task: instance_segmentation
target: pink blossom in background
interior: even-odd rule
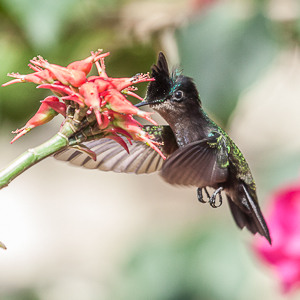
[[[195,13],[195,11],[199,11],[203,12],[203,11],[211,6],[217,2],[216,0],[190,0],[190,5]]]
[[[260,258],[274,269],[282,284],[283,292],[287,293],[293,289],[300,286],[300,182],[298,182],[284,187],[274,192],[269,203],[270,207],[266,220],[270,230],[272,238],[272,247],[263,239],[257,236],[254,247]]]

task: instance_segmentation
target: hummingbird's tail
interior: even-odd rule
[[[227,195],[229,206],[233,217],[238,227],[242,230],[245,226],[252,234],[258,233],[266,238],[271,246],[271,240],[268,228],[261,211],[258,202],[253,200],[245,187],[243,187],[245,193],[245,197],[247,204],[243,210]]]

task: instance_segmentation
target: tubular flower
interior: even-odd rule
[[[282,188],[279,190],[275,191],[271,197],[269,215],[268,213],[267,219],[269,227],[272,232],[272,247],[262,239],[258,238],[255,240],[254,249],[260,258],[273,269],[275,274],[277,275],[281,282],[283,291],[285,293],[289,292],[293,289],[300,287],[300,183],[294,183]]]
[[[149,75],[147,74],[138,74],[130,78],[109,78],[108,80],[114,87],[116,89],[119,91],[121,91],[129,87],[130,85],[143,82],[149,81],[153,81],[155,79],[153,78],[149,78]]]
[[[82,84],[79,89],[79,93],[83,96],[85,100],[85,104],[89,107],[92,107],[96,116],[98,124],[101,125],[102,121],[101,120],[100,108],[102,103],[101,104],[101,99],[96,85],[92,82],[87,82],[83,84]]]
[[[151,141],[151,136],[142,130],[143,126],[131,117],[134,115],[149,121],[157,125],[150,117],[150,113],[142,111],[135,107],[126,98],[126,96],[133,96],[141,100],[141,97],[132,92],[137,89],[131,85],[137,83],[155,80],[147,74],[138,74],[132,77],[124,78],[112,78],[107,75],[104,60],[104,58],[110,54],[106,53],[101,54],[102,50],[98,50],[85,59],[71,63],[67,67],[51,64],[40,56],[31,60],[29,67],[35,72],[27,75],[22,75],[14,73],[8,75],[16,78],[2,85],[3,86],[19,82],[32,82],[38,84],[37,88],[50,89],[56,96],[50,96],[44,99],[37,113],[28,121],[24,127],[15,131],[16,135],[12,142],[14,141],[35,127],[46,123],[52,119],[56,115],[61,114],[65,118],[62,123],[60,129],[59,134],[67,140],[69,146],[73,146],[90,153],[92,158],[96,160],[96,155],[90,150],[80,143],[101,138],[109,138],[113,139],[119,143],[128,151],[128,147],[124,141],[124,137],[130,142],[131,139],[142,141],[154,149],[165,159],[155,143]],[[87,76],[91,69],[94,64],[98,72],[98,75]]]
[[[119,127],[120,127],[129,133],[133,138],[135,140],[143,141],[149,146],[160,154],[163,158],[163,159],[167,159],[166,158],[163,154],[156,146],[154,142],[152,142],[150,136],[145,132],[137,129],[142,125],[131,116],[133,115],[126,115],[115,113],[114,114],[114,119],[113,123]]]
[[[91,71],[93,64],[94,63],[100,59],[102,59],[110,54],[109,53],[109,52],[99,55],[102,51],[103,50],[99,50],[94,53],[95,52],[91,52],[91,56],[85,59],[80,61],[76,61],[68,65],[67,68],[70,69],[78,70],[83,71],[86,75]]]
[[[49,96],[43,100],[41,105],[36,114],[27,122],[25,126],[20,129],[18,129],[12,133],[18,133],[15,137],[11,142],[11,144],[19,138],[24,135],[32,129],[38,126],[45,124],[50,121],[59,113],[65,114],[65,104],[61,103],[60,103],[58,98],[54,96]]]
[[[69,69],[58,65],[52,64],[50,64],[40,56],[36,57],[30,62],[36,66],[44,68],[50,71],[53,75],[59,81],[64,85],[70,85],[76,87],[78,87],[83,84],[86,80],[86,75],[84,71],[73,69]]]
[[[6,86],[12,84],[20,82],[32,82],[37,84],[48,83],[52,83],[56,79],[55,77],[49,70],[45,69],[46,70],[35,71],[37,72],[25,75],[21,75],[18,73],[11,73],[7,75],[14,78],[17,78],[15,79],[10,81],[2,85],[2,86]]]
[[[49,89],[55,94],[59,97],[67,96],[68,95],[73,95],[74,93],[74,92],[70,87],[62,85],[60,83],[58,84],[42,84],[36,87],[38,88]]]
[[[59,114],[64,115],[62,116],[66,117],[66,105],[64,103],[60,102],[59,103],[59,99],[53,96],[50,96],[41,101],[42,105],[44,104],[47,105]]]
[[[114,89],[110,89],[100,94],[102,96],[103,96],[106,102],[108,107],[109,107],[116,112],[136,115],[145,119],[151,122],[156,125],[156,124],[150,117],[151,113],[144,111],[139,110],[138,108],[131,104],[131,102],[126,99],[118,90]]]

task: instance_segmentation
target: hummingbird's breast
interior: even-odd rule
[[[175,107],[170,101],[166,101],[163,103],[156,106],[152,108],[157,111],[165,120],[170,126],[175,136],[178,146],[182,147],[192,142],[200,140],[206,138],[211,131],[212,123],[208,117],[196,101],[193,105],[183,105]]]
[[[170,125],[174,133],[179,147],[182,147],[192,142],[201,140],[207,137],[211,130],[208,123],[205,118],[200,115],[196,115],[185,115],[178,118],[174,124]]]

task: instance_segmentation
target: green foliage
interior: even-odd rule
[[[188,24],[188,26],[178,31],[178,40],[182,66],[186,74],[194,78],[199,89],[201,98],[205,108],[212,112],[223,125],[227,123],[228,119],[235,107],[239,96],[243,90],[253,83],[266,68],[274,58],[276,51],[276,45],[268,29],[268,21],[261,13],[257,13],[253,17],[241,18],[236,15],[231,4],[226,3],[215,7],[206,15]]]
[[[154,237],[149,236],[132,256],[130,261],[125,265],[123,275],[113,288],[114,292],[111,299],[118,300],[136,299],[175,300],[219,300],[238,300],[240,294],[247,292],[247,285],[256,271],[251,260],[239,240],[235,238],[234,231],[218,222],[218,226],[211,224],[203,229],[203,224],[196,228],[190,228],[183,232],[177,234],[173,233],[172,237],[156,232]],[[257,294],[261,287],[257,286]]]

